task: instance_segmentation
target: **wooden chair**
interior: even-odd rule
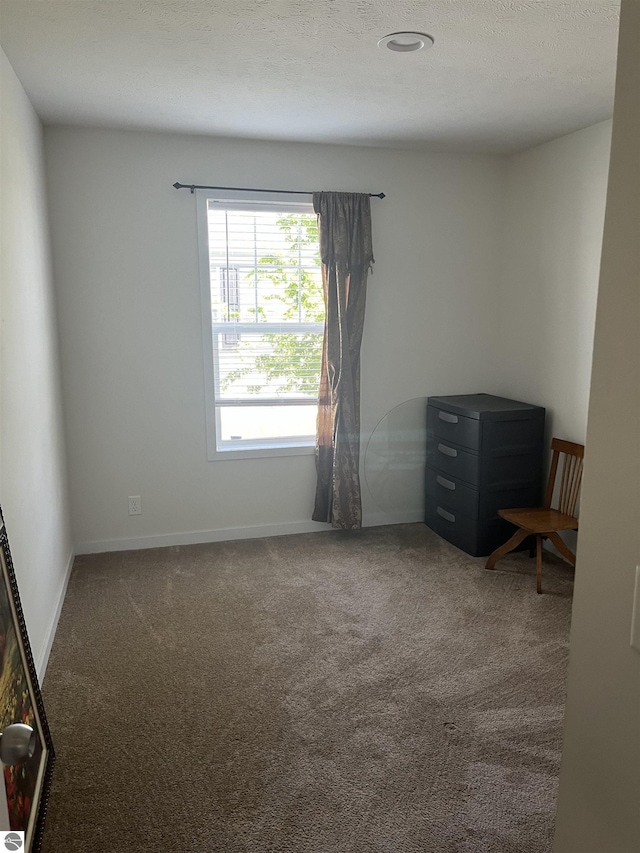
[[[553,438],[551,444],[553,455],[543,506],[538,508],[506,509],[498,511],[498,515],[518,527],[516,533],[502,546],[497,549],[489,556],[485,568],[493,569],[497,561],[518,546],[526,537],[536,535],[537,585],[537,593],[542,593],[542,547],[543,539],[548,538],[562,555],[575,567],[575,555],[567,546],[559,535],[558,531],[578,529],[578,519],[575,514],[579,496],[582,477],[584,450],[584,445]],[[551,507],[556,489],[556,477],[561,455],[563,458],[558,496],[557,509]]]

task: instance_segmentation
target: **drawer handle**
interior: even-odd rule
[[[458,423],[458,416],[443,411],[439,411],[438,415],[439,419],[443,420],[443,421],[454,424]]]
[[[456,518],[455,515],[449,512],[438,506],[436,510],[437,514],[447,521],[451,522],[455,522]]]
[[[456,458],[459,452],[455,449],[442,444],[438,444],[438,451],[445,455]]]
[[[453,482],[437,474],[436,478],[436,482],[440,485],[447,489],[454,491],[456,490],[456,484]]]

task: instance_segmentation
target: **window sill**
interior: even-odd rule
[[[232,448],[212,451],[209,456],[209,461],[231,461],[255,458],[262,458],[307,455],[314,455],[315,451],[315,444],[309,444],[307,445],[277,446],[272,446]]]

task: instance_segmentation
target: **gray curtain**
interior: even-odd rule
[[[323,192],[313,194],[314,210],[318,216],[320,251],[326,313],[318,414],[316,454],[317,482],[313,520],[329,522],[336,528],[352,529],[362,527],[361,493],[359,475],[360,421],[360,351],[364,322],[367,277],[373,262],[369,195],[364,194]]]

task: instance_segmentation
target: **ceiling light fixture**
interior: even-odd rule
[[[434,44],[434,37],[425,33],[403,31],[390,34],[382,38],[378,42],[378,47],[388,49],[397,52],[414,52],[423,49],[430,49]]]

